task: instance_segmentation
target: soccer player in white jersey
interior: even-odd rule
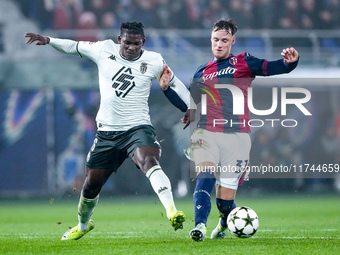
[[[62,236],[62,240],[77,240],[94,228],[94,223],[91,217],[98,200],[101,189],[111,174],[116,171],[128,156],[142,172],[148,177],[153,188],[166,210],[167,216],[172,226],[175,230],[183,228],[183,223],[186,218],[183,212],[176,209],[172,194],[170,181],[159,165],[161,149],[156,137],[155,131],[150,121],[148,101],[152,79],[158,79],[163,90],[170,88],[189,108],[190,94],[188,90],[172,72],[167,66],[160,54],[142,49],[145,42],[144,30],[141,22],[123,22],[120,28],[121,32],[118,38],[118,45],[111,40],[95,42],[78,42],[70,40],[53,38],[33,33],[26,33],[24,37],[28,37],[27,44],[45,45],[47,44],[64,53],[72,54],[87,58],[95,62],[98,66],[99,78],[99,85],[101,98],[100,105],[96,118],[97,126],[97,131],[92,148],[88,154],[86,162],[86,178],[84,182],[78,206],[78,225],[68,231]]]

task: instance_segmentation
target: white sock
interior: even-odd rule
[[[169,214],[170,210],[177,211],[174,202],[171,188],[171,184],[169,179],[163,171],[159,165],[157,165],[148,170],[147,174],[146,172],[146,177],[148,177],[153,188],[160,200],[166,210],[167,215]]]
[[[79,222],[78,226],[80,231],[83,232],[87,230],[88,229],[88,225],[92,215],[95,207],[97,204],[99,199],[99,195],[93,199],[89,199],[84,197],[82,193],[81,193],[79,202],[78,207],[78,220]]]

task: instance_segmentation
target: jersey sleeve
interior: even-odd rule
[[[63,53],[77,55],[93,60],[95,63],[98,60],[101,50],[105,44],[106,42],[107,41],[91,42],[79,41],[79,42],[71,40],[54,38],[50,37],[50,45],[57,50]]]
[[[189,86],[191,96],[195,103],[198,104],[201,100],[202,89],[204,89],[203,76],[203,71],[206,65],[202,65],[198,67],[190,83],[190,88]]]
[[[167,98],[172,104],[183,112],[185,112],[188,108],[188,107],[178,95],[173,89],[169,86],[167,90],[163,91],[164,94]]]
[[[156,69],[155,78],[159,81],[163,71],[164,65],[165,67],[166,63],[163,58],[160,54],[156,53],[158,57],[157,56],[157,61],[158,61]],[[172,76],[171,78],[173,78],[173,73]]]
[[[98,60],[102,49],[107,41],[90,42],[80,41],[79,41],[76,46],[76,49],[78,53],[80,56],[81,57],[87,58],[97,63]]]
[[[283,59],[281,59],[273,61],[269,61],[264,59],[260,59],[253,56],[248,53],[245,53],[245,59],[247,63],[249,68],[255,75],[262,76],[268,76],[280,74],[288,73],[295,69],[298,63],[298,61],[297,61],[293,63],[285,63]]]
[[[49,36],[50,40],[49,45],[56,49],[57,50],[63,53],[76,55],[78,54],[76,49],[77,45],[77,42],[72,40],[66,39],[62,39],[50,37]]]

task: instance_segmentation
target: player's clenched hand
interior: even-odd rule
[[[298,60],[299,56],[298,52],[292,47],[291,48],[287,48],[282,50],[281,55],[283,56],[285,64],[286,63],[292,63]]]
[[[165,66],[164,66],[162,74],[160,78],[160,86],[163,91],[167,90],[170,82],[171,76],[172,75],[171,71],[167,65],[166,63]]]
[[[32,33],[27,33],[26,31],[25,36],[26,37],[30,38],[26,41],[26,44],[30,44],[29,45],[33,43],[33,42],[37,42],[34,44],[39,45],[45,45],[49,43],[50,42],[50,38],[49,37],[38,34]]]
[[[185,124],[186,125],[182,128],[185,129],[188,125],[189,127],[189,124],[195,120],[195,116],[196,110],[194,109],[187,109],[183,118],[181,118],[181,122]]]

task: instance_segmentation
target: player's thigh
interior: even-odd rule
[[[237,190],[239,181],[249,162],[249,158],[251,143],[250,137],[248,133],[234,133],[230,134],[220,134],[219,145],[221,159],[219,168],[216,174],[217,184],[222,187],[233,190]]]
[[[132,160],[143,173],[145,173],[151,168],[154,166],[159,165],[159,162],[161,153],[161,149],[158,147],[152,146],[154,147],[146,146],[142,146],[144,147],[139,147],[135,149],[132,159]]]
[[[191,155],[195,164],[196,168],[203,167],[214,167],[218,165],[219,161],[219,152],[218,148],[217,143],[212,132],[207,131],[203,129],[196,129],[191,136]]]
[[[122,145],[124,140],[122,137],[124,137],[125,132],[107,131],[97,131],[95,139],[93,144],[87,156],[86,162],[86,166],[90,169],[107,169],[111,171],[116,171],[128,156],[127,151]]]
[[[128,155],[136,165],[139,168],[145,173],[152,167],[159,164],[159,162],[161,155],[161,148],[159,143],[157,139],[156,133],[153,127],[148,125],[144,125],[137,127],[135,131],[130,139],[131,142],[128,148]]]
[[[217,166],[214,162],[209,161],[205,161],[200,163],[196,165],[195,166],[195,171],[197,177],[201,172],[210,172],[215,173]]]

